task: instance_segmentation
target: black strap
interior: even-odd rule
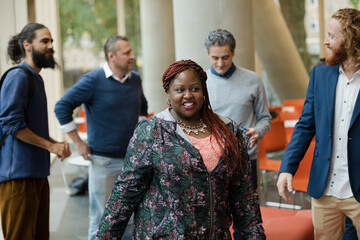
[[[30,101],[34,94],[34,80],[32,72],[25,66],[23,65],[17,65],[7,70],[2,76],[0,80],[0,90],[6,77],[9,72],[14,69],[19,68],[23,69],[25,72],[27,76],[27,78],[29,82],[28,90],[28,94],[27,105],[25,109],[25,121],[28,122],[28,118],[27,109],[29,105]],[[5,133],[0,140],[0,147],[4,144],[7,137],[8,136],[7,133]]]
[[[0,90],[1,88],[3,83],[7,75],[11,70],[15,69],[20,68],[26,72],[27,78],[29,82],[28,97],[28,104],[30,100],[33,97],[34,93],[34,81],[32,72],[25,66],[23,65],[17,65],[7,70],[2,76],[0,80]]]
[[[4,144],[7,137],[8,136],[7,133],[5,133],[0,140],[0,147]]]

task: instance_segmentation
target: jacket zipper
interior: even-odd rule
[[[213,201],[212,196],[213,198],[212,187],[211,176],[212,172],[209,172],[205,165],[204,166],[208,174],[208,178],[210,194],[210,230],[209,239],[211,240],[211,238],[213,230]],[[197,157],[193,152],[195,148],[197,152],[198,150],[193,146],[189,148],[187,145],[188,144],[183,144],[183,147],[188,150],[189,153]],[[223,158],[220,158],[218,163],[214,169],[213,168],[213,172],[223,160]],[[202,159],[200,153],[199,154],[201,159]],[[186,141],[185,138],[184,141]],[[192,145],[191,142],[190,144]]]
[[[211,173],[209,173],[209,182],[210,192],[209,190],[210,194],[210,232],[209,239],[211,239],[213,228],[213,206],[212,208],[213,204],[212,197],[213,197],[212,190]]]

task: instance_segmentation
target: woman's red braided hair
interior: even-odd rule
[[[173,63],[166,69],[162,77],[163,87],[167,93],[168,92],[170,83],[174,79],[182,72],[188,69],[192,69],[198,76],[201,82],[203,93],[205,100],[203,105],[200,111],[204,122],[213,135],[220,146],[224,145],[224,149],[222,149],[222,155],[226,162],[226,168],[228,173],[232,174],[235,167],[240,173],[241,169],[241,147],[242,147],[240,142],[229,128],[213,111],[210,104],[208,94],[206,83],[207,77],[206,73],[203,70],[198,64],[191,60],[182,60]],[[230,160],[234,158],[234,161]]]

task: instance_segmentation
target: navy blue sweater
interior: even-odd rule
[[[64,125],[72,121],[73,110],[82,104],[85,105],[87,124],[88,144],[93,154],[110,157],[125,157],[127,146],[140,116],[147,116],[147,103],[142,90],[140,75],[132,70],[132,77],[124,83],[114,80],[112,77],[106,78],[103,68],[89,72],[81,77],[79,81],[59,100],[55,106],[55,113],[61,125]]]
[[[44,86],[44,82],[38,74],[26,64],[22,64],[30,69],[34,77],[34,93],[27,107],[28,91],[29,82],[26,74],[24,70],[18,68],[11,71],[7,75],[1,88],[0,101],[0,123],[4,131],[9,135],[1,149],[0,168],[0,182],[8,181],[12,179],[27,178],[46,178],[50,173],[50,153],[46,150],[26,143],[16,138],[17,131],[27,127],[36,134],[48,140],[49,140],[47,102]],[[28,119],[26,123],[25,119],[25,111],[26,107]]]

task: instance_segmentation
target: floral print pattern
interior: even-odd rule
[[[145,121],[139,123],[129,144],[123,171],[115,183],[114,188],[106,206],[97,235],[97,239],[120,239],[131,215],[135,212],[133,239],[231,239],[229,228],[233,221],[243,239],[265,239],[259,207],[258,197],[252,186],[250,164],[246,149],[242,149],[243,172],[230,178],[226,176],[225,161],[221,158],[214,170],[210,174],[205,166],[198,150],[189,142],[176,133],[176,123],[158,118],[153,117]],[[244,144],[243,133],[233,121],[229,126]]]

